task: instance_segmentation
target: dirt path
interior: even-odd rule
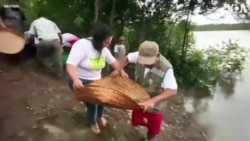
[[[107,109],[106,114],[109,121],[108,126],[103,129],[103,133],[99,135],[94,135],[89,131],[87,121],[86,123],[84,105],[74,100],[73,96],[67,85],[67,80],[58,80],[46,75],[37,67],[33,61],[28,61],[23,63],[14,65],[7,65],[6,63],[0,62],[0,141],[83,141],[139,141],[143,130],[133,128],[129,123],[129,118],[127,112],[109,108]],[[166,124],[164,124],[164,132],[155,141],[206,141],[206,140],[200,127],[191,120],[191,116],[186,113],[181,105],[183,99],[179,96],[169,103],[166,112],[168,116],[166,118]]]

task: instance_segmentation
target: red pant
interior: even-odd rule
[[[135,126],[144,126],[148,128],[148,134],[152,136],[155,136],[159,134],[161,130],[161,125],[164,117],[163,114],[159,113],[155,113],[143,112],[143,110],[141,109],[137,110],[133,110],[132,113],[132,125]],[[147,119],[147,123],[146,124],[144,119]]]

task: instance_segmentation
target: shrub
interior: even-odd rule
[[[174,67],[180,68],[175,71],[179,82],[192,87],[202,88],[206,87],[207,88],[213,88],[216,84],[217,80],[221,78],[228,80],[231,80],[231,77],[235,77],[241,73],[244,68],[244,64],[248,55],[249,50],[245,48],[240,46],[235,42],[229,40],[228,42],[224,42],[222,46],[211,47],[208,49],[199,50],[195,48],[190,47],[188,50],[185,64],[176,64],[179,65]]]

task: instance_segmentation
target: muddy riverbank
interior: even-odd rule
[[[44,73],[32,60],[17,64],[8,64],[1,60],[0,65],[0,141],[83,141],[139,141],[143,133],[143,129],[134,129],[129,123],[129,116],[127,112],[115,109],[107,108],[106,112],[106,116],[109,120],[109,124],[103,130],[102,134],[98,135],[92,134],[88,128],[88,125],[85,118],[85,110],[84,105],[76,101],[68,87],[66,79],[61,80],[52,78]],[[200,126],[193,121],[191,115],[186,112],[183,106],[183,95],[178,95],[178,96],[170,100],[166,109],[165,123],[163,127],[163,133],[155,141],[206,141],[206,136]]]

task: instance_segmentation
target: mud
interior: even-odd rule
[[[66,77],[62,79],[55,78],[43,72],[45,71],[39,67],[35,61],[29,60],[24,62],[14,63],[8,63],[1,59],[0,64],[0,141],[83,141],[140,141],[147,131],[141,128],[135,128],[130,125],[128,112],[110,108],[107,108],[105,115],[109,122],[107,126],[102,129],[102,133],[99,135],[95,135],[89,130],[89,126],[86,120],[85,109],[84,104],[75,100],[71,91],[69,90]],[[165,112],[166,113],[165,122],[162,134],[154,141],[207,141],[206,136],[202,129],[192,120],[192,116],[185,112],[183,105],[183,95],[178,95],[178,96],[170,100]]]

